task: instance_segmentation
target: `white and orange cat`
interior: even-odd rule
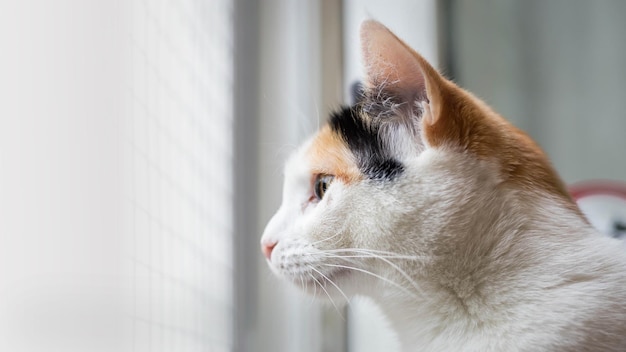
[[[507,122],[480,100],[443,77],[418,54],[377,21],[365,21],[361,28],[362,51],[367,73],[364,101],[332,115],[327,125],[296,151],[286,163],[283,203],[267,226],[262,239],[262,250],[275,274],[310,293],[344,301],[355,295],[368,295],[380,305],[398,334],[403,351],[626,351],[626,249],[616,240],[598,233],[586,221],[542,151],[528,136]]]

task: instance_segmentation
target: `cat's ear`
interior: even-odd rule
[[[402,106],[421,115],[430,123],[434,124],[438,119],[441,109],[441,91],[445,85],[446,81],[423,57],[418,54],[382,24],[374,20],[367,20],[362,23],[360,31],[362,54],[366,72],[366,85],[365,89],[369,99],[392,103],[397,106]],[[423,111],[421,106],[426,107],[429,111]]]

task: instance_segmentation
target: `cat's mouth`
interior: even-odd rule
[[[335,258],[329,260],[325,254],[310,246],[296,241],[284,241],[274,251],[269,262],[270,267],[275,274],[306,292],[315,296],[333,296],[340,295],[345,296],[341,287],[341,283],[345,283],[345,278],[350,276],[352,271],[352,264],[348,261]]]
[[[312,264],[298,265],[293,265],[289,267],[280,264],[273,268],[276,274],[305,292],[316,295],[325,295],[324,292],[337,291],[341,291],[339,284],[340,281],[350,274],[350,270],[345,268],[335,267],[331,263],[327,270]]]

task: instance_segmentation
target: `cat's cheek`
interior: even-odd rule
[[[324,198],[319,200],[314,198],[303,204],[302,209],[302,215],[306,218],[316,217],[323,216],[323,213],[327,210],[332,197],[332,195],[328,194]]]
[[[305,215],[309,213],[314,209],[316,208],[320,201],[315,199],[316,198],[310,198],[309,200],[301,205],[301,213]]]

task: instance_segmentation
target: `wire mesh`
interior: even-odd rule
[[[195,1],[132,0],[131,29],[129,36],[132,64],[130,84],[128,90],[130,105],[129,117],[123,126],[124,134],[121,153],[126,177],[125,206],[129,242],[128,255],[131,270],[132,308],[132,337],[135,351],[230,351],[232,347],[232,220],[232,124],[233,120],[232,5],[230,0]]]

